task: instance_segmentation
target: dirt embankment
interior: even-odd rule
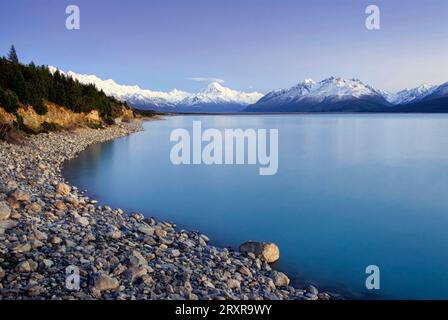
[[[97,110],[93,110],[88,113],[76,113],[64,107],[51,103],[47,103],[48,112],[44,115],[40,115],[34,110],[32,106],[21,106],[17,112],[23,120],[23,124],[28,128],[34,131],[41,131],[43,123],[53,124],[61,128],[70,128],[81,125],[101,125],[103,122]],[[0,106],[0,124],[6,124],[12,126],[17,119],[16,115],[6,112],[5,109]],[[116,118],[117,122],[128,121],[134,118],[133,112],[131,109],[127,109],[123,107],[120,115]]]

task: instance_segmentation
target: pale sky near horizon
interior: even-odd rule
[[[448,0],[343,0],[339,1],[321,0],[306,1],[292,0],[145,0],[118,1],[114,0],[17,0],[0,3],[0,55],[6,55],[11,44],[15,45],[22,62],[53,65],[65,70],[96,75],[104,79],[112,78],[120,84],[138,85],[143,88],[167,91],[174,88],[194,92],[206,86],[210,79],[222,79],[225,86],[239,90],[267,92],[274,89],[289,87],[307,78],[318,80],[331,76],[360,79],[366,83],[383,90],[394,91],[424,83],[437,84],[448,81]],[[371,3],[381,8],[381,29],[373,31],[365,29],[365,8]],[[70,4],[78,5],[81,12],[81,30],[70,30],[65,29],[65,7]]]

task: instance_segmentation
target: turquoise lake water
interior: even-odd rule
[[[281,259],[276,266],[293,278],[296,285],[311,283],[352,298],[419,299],[448,299],[448,115],[328,115],[179,116],[144,123],[144,131],[106,143],[92,146],[65,166],[64,175],[71,182],[102,203],[177,223],[179,227],[198,230],[210,236],[213,245],[236,247],[244,241],[251,239],[276,242],[281,249]],[[173,165],[170,160],[170,134],[173,129],[184,128],[191,131],[193,120],[201,120],[203,129],[250,128],[279,129],[279,165],[277,175],[260,177],[257,165]],[[367,290],[365,286],[365,267],[376,264],[380,269],[380,290]]]

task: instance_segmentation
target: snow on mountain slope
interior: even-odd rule
[[[321,102],[328,99],[335,100],[352,99],[371,96],[372,97],[383,97],[383,95],[380,91],[373,88],[356,79],[348,79],[331,77],[318,82],[308,79],[291,88],[274,91],[269,93],[260,100],[259,103],[279,104],[300,102],[302,100]]]
[[[136,107],[162,111],[197,112],[238,112],[243,110],[264,112],[281,111],[354,111],[385,110],[389,112],[389,107],[412,104],[448,97],[448,82],[438,86],[424,85],[411,89],[402,90],[396,93],[388,93],[374,88],[357,79],[347,79],[331,77],[318,82],[308,79],[290,88],[273,91],[265,95],[257,92],[246,93],[224,87],[218,82],[211,82],[206,89],[198,93],[191,93],[175,89],[169,92],[154,91],[140,88],[139,86],[121,85],[111,79],[105,80],[93,75],[80,74],[70,71],[66,73],[50,65],[49,69],[53,74],[57,69],[63,74],[86,84],[92,84],[107,94]]]
[[[190,106],[195,106],[207,104],[235,104],[245,106],[256,102],[264,95],[257,92],[247,93],[234,90],[224,87],[218,82],[213,82],[208,85],[207,89],[203,91],[185,98],[184,100],[180,102],[181,105]]]
[[[123,85],[117,84],[113,79],[104,80],[94,75],[79,74],[71,71],[66,73],[52,66],[48,66],[51,73],[58,71],[84,84],[94,84],[99,90],[103,90],[106,94],[114,97],[120,100],[125,101],[134,106],[156,108],[197,106],[206,105],[235,105],[246,106],[255,102],[263,96],[262,94],[257,92],[247,93],[234,90],[224,87],[217,82],[212,82],[207,89],[201,92],[194,94],[175,89],[169,92],[151,91],[153,90],[143,89],[138,86]]]
[[[437,86],[436,86],[426,94],[425,95],[423,98],[424,99],[433,99],[444,98],[448,97],[448,82],[447,82]]]
[[[433,93],[438,87],[438,86],[424,84],[415,88],[402,90],[397,93],[388,95],[387,100],[393,104],[404,104],[416,102],[423,99],[427,96]]]
[[[151,91],[153,90],[143,89],[138,86],[123,85],[117,84],[113,79],[104,80],[94,75],[78,74],[74,72],[70,71],[66,73],[54,67],[50,66],[49,67],[50,72],[56,72],[56,70],[84,84],[94,84],[99,90],[103,90],[106,95],[112,96],[122,101],[126,101],[132,105],[147,105],[163,107],[170,106],[174,106],[187,97],[191,95],[191,93],[186,92],[175,89],[169,92]]]

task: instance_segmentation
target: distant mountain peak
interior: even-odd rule
[[[331,108],[339,110],[344,108],[342,105],[351,101],[355,102],[359,105],[363,104],[367,106],[374,103],[388,104],[381,91],[377,90],[358,79],[348,79],[332,76],[317,82],[307,79],[290,88],[273,91],[267,94],[256,103],[248,108],[249,111],[255,111],[274,110],[278,107],[277,111],[320,111],[331,110]]]
[[[254,103],[258,101],[263,95],[263,94],[256,92],[252,92],[248,93],[235,90],[225,87],[221,83],[214,81],[216,82],[211,82],[205,90],[187,97],[180,103],[186,106],[194,106],[215,104],[216,105],[222,104],[237,105],[246,106]]]
[[[299,84],[288,89],[277,90],[267,94],[262,100],[277,99],[290,102],[305,99],[309,99],[322,100],[328,98],[355,97],[381,95],[378,91],[367,85],[358,79],[350,79],[350,80],[339,77],[333,77],[333,76],[324,79],[318,82],[316,82],[311,79],[307,79],[299,83]]]
[[[215,91],[220,92],[224,91],[225,88],[218,82],[216,81],[214,81],[210,83],[207,88],[207,91]]]
[[[310,79],[305,79],[304,81],[299,84],[300,85],[312,86],[313,85],[316,83],[314,80],[309,78]]]
[[[341,77],[334,77],[332,76],[317,83],[313,88],[312,93],[315,95],[319,95],[327,97],[338,96],[340,97],[345,96],[357,97],[366,96],[378,95],[379,91],[368,85],[364,83],[360,80],[355,78],[350,79],[346,79]]]

